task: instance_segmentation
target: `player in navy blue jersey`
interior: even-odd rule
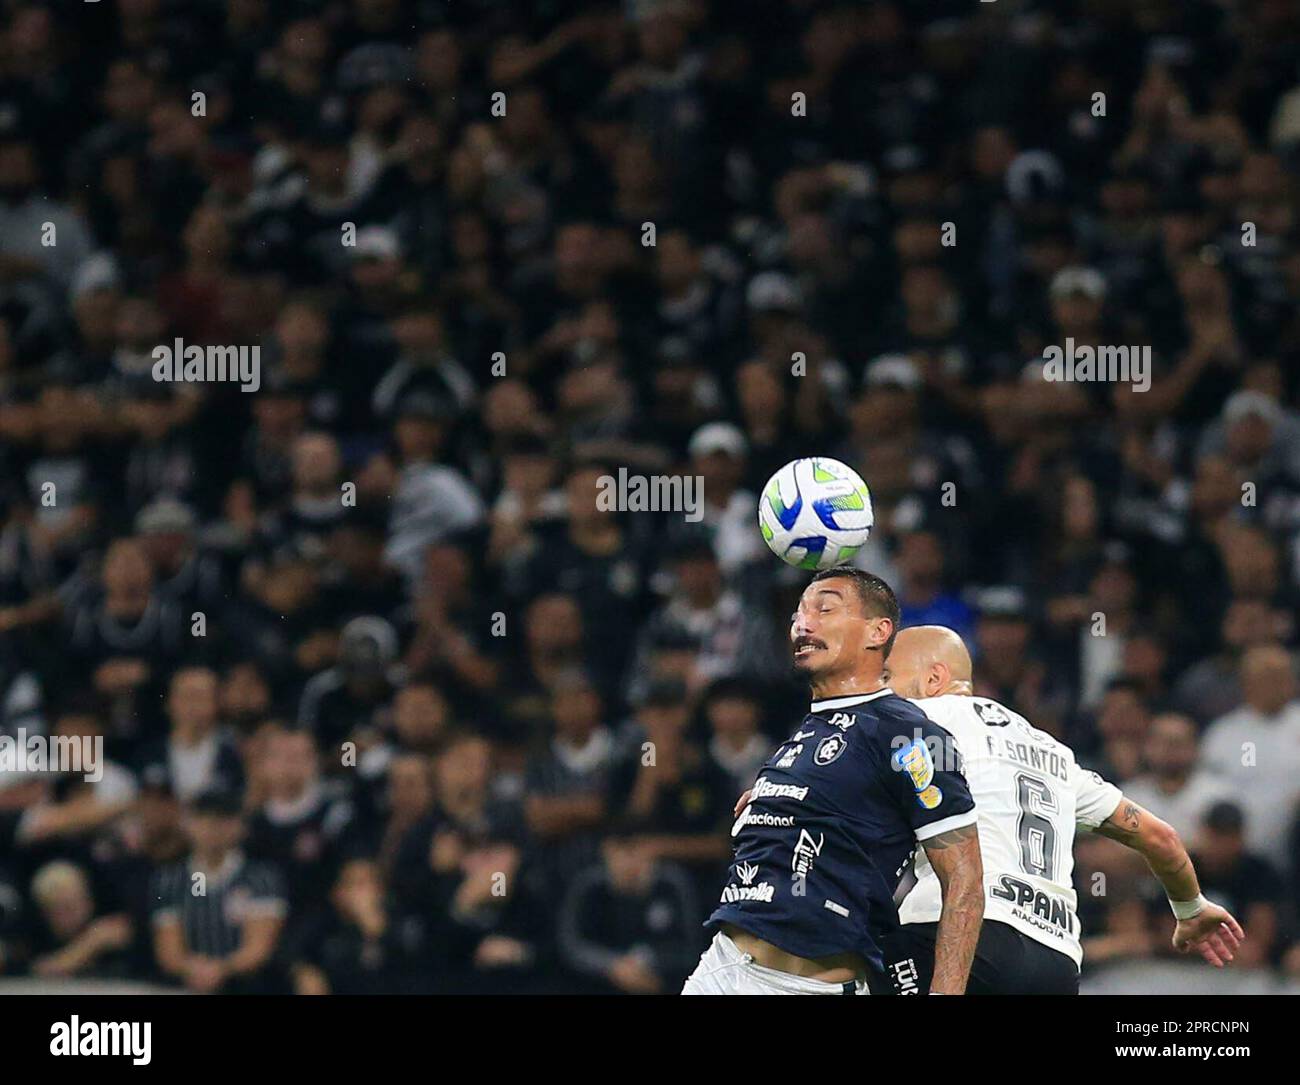
[[[982,870],[974,804],[959,765],[942,755],[956,749],[948,734],[911,703],[893,694],[882,677],[899,623],[899,607],[891,588],[880,578],[850,567],[818,573],[804,592],[790,628],[794,667],[810,681],[812,710],[762,768],[739,808],[732,830],[734,855],[718,906],[705,924],[715,936],[683,990],[684,994],[760,993],[865,994],[867,976],[878,975],[899,929],[894,894],[920,843],[940,880],[943,897],[931,993],[963,994],[983,916]]]

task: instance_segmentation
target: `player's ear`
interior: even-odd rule
[[[869,620],[867,643],[864,650],[881,650],[890,639],[893,634],[893,621],[886,617],[877,617]]]

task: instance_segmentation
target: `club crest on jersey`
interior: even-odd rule
[[[833,734],[823,738],[818,745],[814,754],[814,762],[819,765],[828,765],[838,759],[847,747],[848,743],[841,734]]]
[[[925,743],[919,740],[915,740],[895,753],[891,758],[895,771],[904,771],[909,774],[914,788],[919,794],[930,786],[935,771],[933,759]]]

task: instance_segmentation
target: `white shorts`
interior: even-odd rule
[[[726,934],[718,932],[701,958],[699,964],[682,989],[681,995],[843,995],[847,993],[843,984],[796,976],[757,964],[749,954],[742,952]],[[857,981],[852,993],[862,995],[869,993],[865,982]]]

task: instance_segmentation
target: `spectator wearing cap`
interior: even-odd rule
[[[1288,835],[1300,801],[1300,701],[1296,697],[1296,675],[1290,654],[1278,645],[1263,644],[1246,650],[1241,657],[1240,678],[1245,704],[1211,723],[1202,742],[1201,765],[1233,788],[1245,818],[1245,839],[1249,849],[1280,868],[1287,861]]]
[[[702,524],[709,532],[719,565],[724,575],[730,577],[767,554],[753,528],[758,500],[752,492],[742,487],[748,448],[743,432],[731,423],[715,422],[704,425],[692,435],[687,449],[691,458],[690,469],[701,480]]]
[[[339,764],[340,744],[355,734],[373,730],[377,725],[377,716],[389,701],[403,676],[396,667],[399,651],[397,634],[390,623],[378,616],[364,616],[350,620],[343,628],[339,638],[337,663],[313,676],[304,686],[298,708],[298,726],[315,735],[330,764]]]
[[[174,499],[160,498],[140,510],[134,522],[135,532],[153,567],[160,589],[179,603],[185,617],[199,610],[211,618],[224,609],[229,591],[220,561],[216,556],[200,549],[197,542],[197,519],[192,507]]]
[[[89,256],[78,266],[68,292],[74,325],[69,340],[53,355],[48,368],[50,372],[79,386],[92,385],[104,379],[110,373],[112,354],[117,342],[117,312],[123,296],[121,275],[117,263],[108,251],[99,251]]]
[[[1260,504],[1261,514],[1268,516],[1274,499],[1280,503],[1279,492],[1292,499],[1300,489],[1300,416],[1294,411],[1284,409],[1276,399],[1262,391],[1244,390],[1235,393],[1226,400],[1219,418],[1206,427],[1197,446],[1197,456],[1221,455],[1245,477],[1253,481],[1264,496]],[[1286,515],[1280,509],[1273,515]]]
[[[184,825],[191,849],[186,860],[160,869],[155,876],[151,916],[155,961],[162,975],[196,993],[269,993],[280,986],[272,966],[288,909],[282,874],[273,867],[246,857],[240,847],[244,828],[237,794],[212,789],[197,796],[186,808]]]

